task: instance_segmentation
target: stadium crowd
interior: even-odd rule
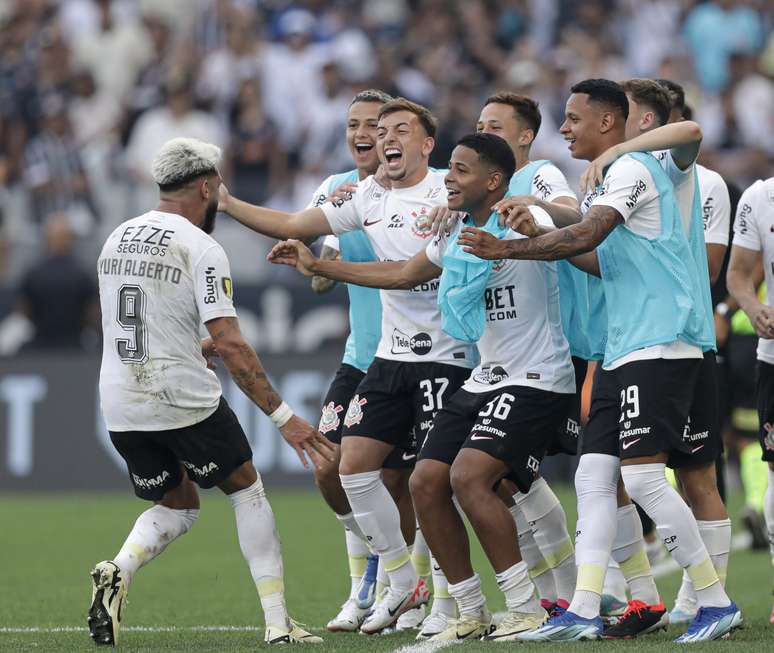
[[[183,133],[225,147],[225,174],[235,194],[249,201],[287,209],[302,207],[319,179],[350,165],[343,137],[346,108],[355,91],[371,86],[424,103],[434,111],[441,125],[431,164],[445,166],[454,143],[475,121],[482,100],[495,90],[506,89],[530,95],[540,101],[544,124],[533,151],[560,164],[574,187],[582,167],[570,159],[559,132],[567,87],[581,78],[664,77],[681,81],[704,135],[702,161],[742,188],[767,173],[774,154],[774,19],[765,0],[591,0],[581,3],[568,0],[312,0],[289,2],[282,0],[8,0],[0,4],[0,281],[11,286],[44,254],[42,228],[53,217],[66,218],[75,237],[74,252],[90,267],[105,235],[120,221],[145,209],[156,194],[149,172],[151,157],[167,139]],[[270,242],[258,236],[251,240],[225,222],[218,237],[229,250],[238,280],[267,281],[278,271],[254,264],[256,248],[266,252]],[[279,272],[283,283],[296,283],[294,276]]]

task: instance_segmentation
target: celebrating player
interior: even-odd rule
[[[160,190],[159,208],[121,224],[108,238],[99,257],[98,270],[104,341],[99,387],[103,414],[113,444],[126,462],[136,496],[155,503],[141,515],[115,558],[98,563],[92,571],[93,593],[88,622],[95,643],[116,645],[126,594],[135,573],[193,526],[200,512],[196,484],[203,488],[218,487],[229,497],[235,511],[240,546],[260,596],[266,624],[265,638],[268,643],[322,642],[292,622],[285,607],[282,558],[273,515],[244,432],[221,393],[220,383],[205,358],[217,354],[243,392],[272,419],[306,466],[308,456],[316,465],[335,456],[330,445],[310,424],[294,414],[270,384],[256,354],[242,336],[232,301],[232,285],[226,253],[211,236],[218,204],[220,179],[217,167],[221,149],[194,139],[173,139],[162,146],[153,163],[152,175]],[[203,347],[198,332],[203,322],[212,338]]]

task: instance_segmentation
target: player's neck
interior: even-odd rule
[[[516,165],[515,172],[517,172],[524,167],[530,163],[529,152],[529,148],[524,149],[520,148],[516,148],[512,150],[516,161]]]
[[[605,152],[610,148],[626,141],[625,135],[623,132],[616,131],[600,135],[593,152],[590,155],[589,161],[593,161]]]
[[[202,225],[204,218],[200,210],[194,209],[191,205],[186,202],[167,199],[161,199],[156,210],[167,213],[175,214],[185,218],[196,226]]]
[[[393,180],[392,185],[393,188],[409,188],[415,186],[423,181],[427,175],[429,170],[427,162],[423,162],[425,163],[415,172],[410,176],[400,180]]]
[[[479,206],[474,208],[468,213],[476,227],[482,227],[486,225],[492,213],[491,207],[504,197],[504,192],[490,194]]]

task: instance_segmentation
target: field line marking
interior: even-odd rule
[[[462,643],[458,641],[437,641],[435,642],[427,640],[429,641],[423,641],[413,644],[406,644],[395,649],[390,653],[432,653],[446,647]]]
[[[203,625],[201,626],[126,626],[121,628],[121,632],[148,632],[152,633],[171,632],[263,632],[264,628],[260,626],[216,625]],[[88,628],[81,626],[40,627],[36,626],[20,627],[6,627],[0,626],[0,634],[21,633],[65,633],[88,632]],[[318,631],[325,630],[322,628],[311,628],[311,630]]]

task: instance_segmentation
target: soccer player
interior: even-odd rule
[[[441,330],[437,283],[429,282],[408,290],[381,291],[382,311],[381,339],[373,362],[357,389],[344,416],[339,474],[353,513],[353,521],[346,526],[362,534],[384,561],[391,585],[361,626],[361,633],[377,633],[393,625],[402,613],[428,601],[427,586],[416,574],[410,562],[406,542],[399,529],[399,512],[380,476],[384,461],[396,446],[404,449],[412,446],[413,436],[421,446],[435,412],[442,408],[447,397],[462,385],[476,361],[475,345],[448,336]],[[377,152],[393,187],[387,191],[370,177],[359,183],[353,196],[293,214],[252,206],[223,193],[221,208],[247,226],[263,234],[279,238],[305,239],[327,234],[364,230],[379,260],[407,260],[425,247],[431,235],[429,211],[447,202],[442,172],[428,170],[428,159],[434,145],[436,120],[427,109],[400,97],[380,107],[377,131]]]
[[[209,357],[216,353],[244,393],[269,416],[306,466],[306,455],[316,464],[334,455],[329,444],[312,426],[296,415],[271,386],[257,356],[241,334],[232,299],[232,285],[226,253],[212,237],[219,194],[219,147],[192,139],[172,139],[156,155],[151,172],[161,192],[157,209],[121,224],[106,240],[98,261],[98,271],[104,342],[99,384],[102,410],[113,445],[125,460],[136,495],[155,504],[141,515],[115,558],[98,563],[92,571],[93,593],[88,622],[95,643],[116,645],[123,604],[135,573],[193,526],[200,512],[196,484],[203,488],[219,487],[229,498],[235,511],[239,543],[259,593],[266,624],[265,638],[268,643],[322,642],[293,623],[285,607],[281,551],[274,519],[261,479],[252,464],[252,452],[243,430],[222,395],[220,383],[209,367]],[[203,322],[212,338],[204,347],[198,337]]]
[[[774,322],[774,227],[774,176],[764,180],[758,180],[743,193],[737,208],[731,256],[727,276],[727,284],[730,293],[749,317],[760,339],[757,350],[758,368],[756,393],[759,422],[759,435],[763,460],[768,463],[768,488],[765,495],[764,516],[768,532],[772,561],[774,565],[774,427]],[[765,304],[759,300],[756,290],[756,269],[763,262],[767,292]],[[774,624],[774,606],[770,618],[770,623]]]
[[[440,289],[446,330],[458,331],[450,322],[450,314],[468,314],[476,326],[481,360],[464,385],[436,415],[410,483],[420,524],[433,552],[450,581],[449,590],[456,600],[461,616],[430,641],[453,641],[483,637],[504,642],[545,622],[546,612],[536,599],[534,586],[517,548],[515,523],[494,488],[506,477],[527,494],[547,448],[566,415],[576,385],[568,344],[562,332],[555,264],[536,262],[483,262],[462,254],[455,244],[461,228],[469,223],[503,233],[506,238],[521,239],[520,234],[498,227],[498,216],[490,208],[503,197],[515,168],[515,159],[506,141],[492,134],[477,133],[463,137],[454,148],[446,180],[449,208],[469,214],[465,222],[458,224],[452,232],[439,235],[410,260],[365,264],[319,261],[297,240],[276,245],[269,257],[276,262],[293,265],[306,274],[315,273],[346,282],[385,288],[411,288],[441,276]],[[497,575],[498,584],[504,593],[509,614],[490,635],[491,617],[481,590],[480,579],[471,566],[467,533],[452,500],[452,491],[471,522]]]
[[[492,133],[504,138],[511,148],[516,159],[516,171],[510,181],[508,191],[509,205],[536,205],[547,212],[556,226],[567,226],[577,219],[578,202],[561,171],[548,160],[530,161],[530,150],[541,125],[541,115],[537,103],[530,98],[510,92],[499,92],[487,98],[477,123],[477,130],[484,133]],[[576,571],[571,540],[567,531],[566,516],[558,499],[544,479],[538,477],[532,484],[527,495],[517,492],[513,495],[513,504],[510,508],[517,523],[521,553],[527,563],[544,607],[549,612],[555,609],[566,609],[575,589]],[[567,419],[562,424],[548,450],[549,455],[560,452],[576,455],[580,425],[580,396],[590,356],[586,334],[588,296],[586,275],[567,261],[558,261],[557,265],[562,323],[564,332],[569,344],[575,371],[576,390]],[[505,480],[501,486],[511,485]]]
[[[337,455],[333,462],[323,462],[320,468],[315,468],[315,480],[322,495],[343,525],[353,521],[352,510],[342,487],[338,472],[344,412],[373,359],[380,338],[381,324],[381,305],[378,290],[348,285],[350,331],[341,365],[325,397],[318,430],[333,443]],[[357,168],[351,171],[327,177],[315,192],[308,208],[322,206],[341,185],[361,181],[376,172],[379,162],[376,150],[376,132],[379,108],[393,98],[380,90],[366,90],[357,94],[351,102],[347,117],[346,140]],[[374,588],[372,582],[360,587],[367,563],[373,566],[375,555],[370,561],[367,543],[345,525],[345,540],[348,554],[351,582],[350,595],[338,614],[326,626],[332,632],[357,630],[368,613],[374,600]],[[414,515],[408,491],[408,477],[416,459],[416,452],[396,448],[384,461],[383,479],[403,514],[401,522],[409,525],[414,537]],[[351,261],[376,261],[376,254],[363,231],[352,231],[337,237],[325,237],[321,258],[340,258]],[[327,279],[315,278],[311,281],[316,292],[324,292],[333,287]],[[403,535],[409,541],[409,532]]]
[[[607,307],[607,339],[603,365],[593,392],[608,399],[593,408],[583,436],[581,459],[576,477],[579,514],[576,558],[579,568],[576,592],[568,611],[534,632],[522,635],[523,639],[550,640],[597,638],[603,627],[598,616],[604,573],[615,535],[616,487],[620,470],[628,494],[651,517],[674,557],[692,578],[701,610],[679,642],[718,638],[741,624],[741,614],[723,589],[689,507],[665,479],[665,464],[673,451],[692,452],[682,438],[701,364],[704,317],[700,300],[700,279],[682,226],[673,186],[656,160],[647,153],[633,153],[617,159],[608,169],[601,186],[593,188],[582,204],[584,219],[578,224],[527,240],[500,241],[479,230],[468,230],[460,236],[460,244],[475,255],[497,260],[504,258],[554,260],[594,251]],[[587,80],[572,87],[562,131],[573,157],[593,160],[611,146],[624,142],[629,103],[622,86],[608,80]],[[641,528],[633,546],[642,548]]]

